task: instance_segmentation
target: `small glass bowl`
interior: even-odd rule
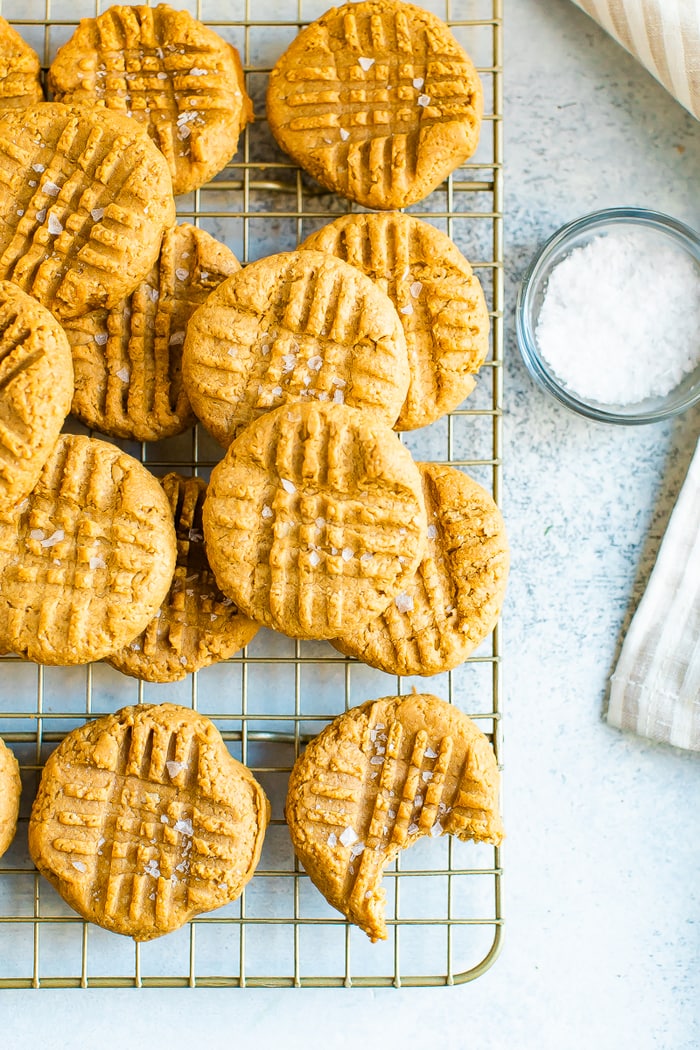
[[[544,245],[534,258],[521,282],[516,303],[516,331],[519,348],[527,369],[536,382],[569,409],[595,420],[626,425],[652,423],[679,414],[700,401],[700,364],[667,394],[625,404],[587,401],[565,386],[541,355],[536,335],[538,322],[548,280],[553,269],[575,248],[585,245],[595,237],[623,227],[628,229],[653,231],[657,238],[662,236],[666,244],[693,258],[700,271],[700,236],[689,227],[671,217],[646,209],[627,207],[602,210],[582,217],[562,227]]]

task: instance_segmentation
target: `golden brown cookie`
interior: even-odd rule
[[[59,103],[41,103],[28,109],[0,113],[0,165],[4,187],[0,200],[0,279],[12,280],[62,319],[77,316],[94,307],[115,305],[147,275],[157,257],[164,230],[174,222],[175,210],[170,177],[164,158],[136,122],[107,111],[66,106]]]
[[[182,432],[196,422],[182,382],[182,351],[188,319],[223,279],[241,268],[232,252],[206,232],[186,223],[166,231],[156,265],[133,293],[110,310],[98,309],[63,324],[72,349],[76,386],[71,411],[88,426],[110,435],[152,442]]]
[[[299,33],[272,70],[267,97],[267,115],[270,127],[281,147],[324,186],[369,208],[401,208],[424,198],[476,150],[483,108],[482,85],[471,61],[443,21],[426,10],[398,0],[366,0],[332,9]]]
[[[45,308],[10,282],[0,281],[0,510],[9,511],[31,491],[69,413],[73,387],[73,370],[68,342],[60,325]]]
[[[173,512],[177,538],[177,562],[170,590],[156,615],[140,635],[108,658],[108,662],[123,673],[152,682],[170,682],[184,678],[188,673],[231,656],[249,642],[258,630],[258,625],[241,615],[232,601],[219,590],[207,560],[202,529],[202,508],[207,486],[204,479],[169,473],[161,482]]]
[[[332,644],[340,651],[388,673],[402,675],[433,675],[452,669],[462,663],[493,629],[501,611],[509,571],[509,551],[503,517],[489,493],[465,474],[452,467],[426,463],[418,465],[421,472],[428,524],[426,549],[414,577],[381,615],[357,630],[344,631]]]
[[[184,380],[194,411],[216,440],[226,447],[252,421],[266,411],[292,401],[314,400],[358,407],[392,426],[397,418],[408,388],[409,374],[405,339],[400,321],[390,299],[358,269],[324,252],[299,251],[279,254],[257,260],[223,283],[193,316],[188,327],[183,356]]]
[[[405,332],[410,370],[410,383],[407,397],[395,426],[397,430],[409,430],[427,425],[458,406],[475,386],[474,376],[487,356],[489,344],[489,315],[482,288],[470,265],[448,236],[431,225],[404,213],[393,212],[378,214],[359,213],[341,216],[306,239],[300,247],[329,252],[361,270],[374,280],[393,302],[399,314]]]
[[[13,841],[16,830],[21,792],[21,782],[18,762],[13,753],[0,738],[0,857],[2,857]]]
[[[146,626],[164,599],[171,582],[175,564],[176,543],[172,513],[162,487],[143,465],[111,444],[91,438],[61,434],[42,471],[37,484],[17,512],[0,513],[0,647],[36,661],[51,664],[78,664],[100,659],[130,641]]]
[[[73,36],[59,50],[47,74],[49,86],[57,100],[79,104],[100,104],[139,121],[168,160],[175,194],[186,193],[202,185],[223,168],[236,151],[240,131],[253,117],[252,104],[245,91],[245,82],[238,52],[211,29],[195,19],[186,11],[177,11],[164,3],[154,7],[114,5],[96,18],[83,18]]]
[[[295,851],[311,880],[331,904],[367,933],[371,940],[386,939],[385,892],[381,885],[382,874],[401,849],[409,847],[420,837],[453,834],[460,839],[499,844],[505,836],[498,807],[499,773],[490,742],[464,713],[435,696],[416,694],[370,701],[337,717],[308,746],[291,771],[285,814]]]
[[[38,55],[24,40],[20,35],[4,18],[0,17],[0,111],[10,109],[22,109],[44,100],[44,94],[40,79],[41,66]]]
[[[426,520],[419,473],[407,449],[389,428],[351,406],[312,403],[283,406],[259,418],[242,432],[212,473],[203,518],[208,557],[220,588],[252,619],[294,637],[330,638],[379,614],[398,592],[403,591],[419,562],[425,542]]]
[[[269,815],[268,799],[248,769],[231,756],[217,728],[209,719],[187,708],[167,704],[130,706],[71,731],[49,758],[44,769],[29,823],[29,849],[36,867],[55,887],[67,903],[89,921],[144,942],[176,929],[195,915],[227,904],[239,896],[258,863]]]

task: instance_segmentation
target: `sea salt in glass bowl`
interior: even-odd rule
[[[640,400],[600,400],[577,393],[554,369],[543,353],[538,337],[538,326],[551,274],[575,249],[584,247],[600,236],[617,237],[631,231],[642,238],[655,259],[658,253],[672,251],[695,266],[700,281],[700,235],[674,218],[649,210],[629,207],[603,210],[582,217],[564,226],[547,241],[532,261],[521,283],[516,304],[516,328],[518,344],[525,364],[535,381],[569,409],[596,420],[630,425],[656,422],[680,413],[700,401],[700,362],[668,392],[660,396],[647,396]],[[697,331],[698,355],[700,359],[700,330]],[[596,302],[591,301],[590,310],[596,310]],[[654,288],[650,286],[649,295],[653,300]],[[686,269],[690,264],[684,260],[681,264]]]

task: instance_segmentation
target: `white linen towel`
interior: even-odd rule
[[[609,32],[625,49],[642,62],[649,72],[687,109],[700,120],[700,0],[574,0],[574,2]]]
[[[700,751],[700,441],[672,514],[645,592],[630,624],[611,682],[607,719],[610,725],[689,750]]]

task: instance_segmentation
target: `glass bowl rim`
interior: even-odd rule
[[[556,252],[578,233],[600,227],[621,224],[651,228],[669,236],[700,264],[700,234],[680,220],[661,212],[641,207],[627,206],[601,209],[588,213],[561,226],[536,251],[519,284],[516,302],[516,336],[521,355],[530,374],[537,383],[566,407],[580,415],[602,422],[629,425],[653,423],[678,415],[700,402],[700,388],[662,407],[646,411],[620,413],[611,408],[587,402],[564,388],[545,364],[540,355],[530,316],[531,299],[536,280],[545,271]],[[666,397],[672,399],[673,390]]]

